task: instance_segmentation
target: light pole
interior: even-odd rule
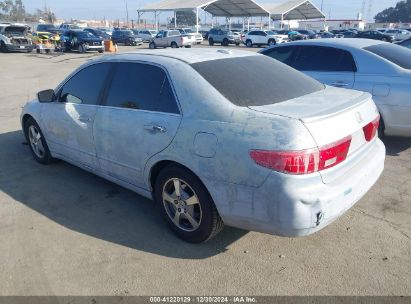
[[[126,19],[127,29],[129,26],[129,19],[128,6],[128,2],[129,1],[125,0],[126,10]]]

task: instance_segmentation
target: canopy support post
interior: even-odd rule
[[[283,25],[284,17],[285,16],[281,15],[281,22],[280,26],[281,30],[283,29]]]
[[[177,13],[178,12],[174,11],[174,28],[177,28]]]
[[[247,20],[247,29],[249,32],[250,28],[250,17],[248,17]]]
[[[197,6],[196,11],[196,31],[198,34],[199,28],[199,9]]]
[[[268,30],[272,29],[271,28],[271,22],[270,13],[268,16]]]

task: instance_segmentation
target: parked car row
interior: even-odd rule
[[[312,40],[300,42],[289,43],[285,45],[279,45],[264,49],[261,53],[288,65],[323,83],[331,86],[368,92],[372,95],[381,116],[381,121],[379,129],[380,135],[411,136],[411,50],[394,44],[367,39],[337,39],[335,40]],[[410,40],[407,47],[411,45]]]

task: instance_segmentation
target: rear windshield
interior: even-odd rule
[[[411,70],[411,50],[407,48],[393,44],[386,43],[388,44],[382,43],[384,44],[379,44],[371,46],[364,48],[364,49],[381,57],[405,69]]]
[[[249,106],[259,106],[273,104],[305,95],[325,89],[324,85],[309,77],[278,61],[266,56],[257,55],[257,56],[240,57],[201,62],[192,64],[192,67],[201,75],[226,98],[235,105],[244,107]]]

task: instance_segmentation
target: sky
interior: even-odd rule
[[[126,20],[126,1],[128,2],[129,19],[137,19],[137,9],[143,7],[145,4],[158,2],[162,0],[70,0],[23,0],[24,5],[29,12],[34,12],[36,8],[44,7],[45,3],[55,12],[57,18],[68,19],[101,19],[105,18],[110,20],[114,20],[118,19],[122,20]],[[328,19],[355,19],[362,6],[362,0],[311,0],[317,7],[321,7],[321,3],[323,3],[323,11],[326,15]],[[372,17],[382,10],[391,6],[395,6],[398,0],[366,0],[373,2],[372,11]],[[257,0],[258,4],[270,3],[269,0]],[[148,14],[142,18],[154,19],[154,17]],[[283,2],[280,0],[275,0],[270,2]],[[167,14],[163,14],[163,19],[167,17]],[[200,19],[204,20],[204,18],[200,13]]]

